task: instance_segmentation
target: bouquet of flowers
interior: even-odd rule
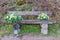
[[[8,22],[14,22],[21,21],[23,18],[22,17],[15,14],[8,14],[3,18]]]
[[[39,16],[38,14],[38,19],[41,20],[49,20],[49,16],[47,14],[43,13],[42,12]]]

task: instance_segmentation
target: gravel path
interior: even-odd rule
[[[44,36],[36,35],[38,36],[34,35],[25,35],[21,37],[18,37],[10,35],[8,36],[0,37],[0,40],[60,40],[60,37],[56,37],[50,36]]]

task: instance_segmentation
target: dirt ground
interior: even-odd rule
[[[42,35],[38,35],[26,34],[28,35],[19,36],[19,37],[11,35],[7,36],[8,35],[1,37],[0,36],[0,40],[60,40],[60,36],[50,36]]]

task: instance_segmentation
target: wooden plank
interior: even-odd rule
[[[14,13],[20,15],[38,15],[42,13],[44,13],[50,16],[53,14],[49,11],[6,11],[11,14]]]
[[[51,24],[56,23],[56,20],[50,20],[46,21],[34,20],[21,20],[23,21],[19,21],[18,23],[23,24]],[[5,22],[1,22],[1,23],[6,24],[13,24],[11,23]]]
[[[43,23],[47,24],[51,24],[56,23],[56,20],[49,20],[45,21],[35,20],[23,20],[19,23],[24,24],[43,24]]]

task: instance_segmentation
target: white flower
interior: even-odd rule
[[[5,17],[8,18],[8,17],[9,16]]]

